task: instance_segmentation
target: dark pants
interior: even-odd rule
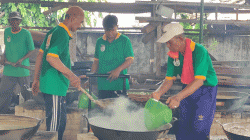
[[[113,90],[99,90],[98,95],[98,99],[114,98],[116,98],[120,96],[121,95],[126,96],[126,93],[124,93],[120,90],[115,91]]]
[[[60,96],[52,95],[44,93],[43,92],[45,102],[46,112],[46,123],[47,131],[58,131],[58,140],[62,140],[64,131],[65,131],[67,117],[66,114],[66,97],[64,96]]]
[[[209,140],[209,135],[211,126],[214,118],[214,114],[216,109],[216,104],[217,86],[213,87],[209,86],[201,86],[198,90],[191,95],[181,101],[179,108],[179,120],[177,124],[176,122],[178,128],[177,128],[175,132],[177,140]],[[182,87],[184,88],[187,86],[185,85]]]
[[[21,88],[21,93],[25,101],[31,98],[32,98],[31,93],[27,90],[29,87],[29,77],[17,77],[7,76],[3,75],[1,79],[0,90],[0,114],[5,114],[8,110],[9,107],[11,103],[11,100],[14,95],[14,90],[16,85],[19,84]]]

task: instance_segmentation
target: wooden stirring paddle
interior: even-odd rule
[[[80,91],[87,95],[90,100],[99,106],[103,109],[107,108],[106,107],[102,102],[95,100],[87,91],[86,93],[86,89],[85,91],[82,87],[80,87]]]

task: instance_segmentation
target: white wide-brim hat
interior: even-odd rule
[[[165,25],[163,29],[163,33],[165,33],[156,41],[160,43],[165,43],[172,39],[174,36],[179,35],[183,33],[184,33],[183,26],[178,23],[172,23]]]

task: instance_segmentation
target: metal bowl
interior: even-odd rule
[[[228,138],[228,139],[233,140],[250,140],[250,136],[240,134],[237,132],[230,131],[230,129],[228,128],[233,127],[239,127],[239,129],[246,129],[245,131],[249,130],[250,128],[250,123],[246,122],[239,122],[235,123],[230,123],[222,124],[223,129],[226,134]],[[246,127],[248,126],[249,128]]]
[[[177,119],[175,118],[168,124],[165,125],[155,130],[149,131],[132,131],[115,129],[107,128],[104,126],[99,126],[92,123],[95,120],[100,118],[96,116],[102,115],[105,116],[112,116],[113,112],[113,110],[112,106],[115,100],[114,98],[112,98],[107,99],[102,99],[97,101],[99,101],[106,106],[112,105],[111,106],[111,108],[104,109],[98,108],[98,106],[91,111],[93,112],[89,112],[88,116],[90,116],[90,119],[87,118],[83,113],[83,117],[86,118],[89,130],[90,126],[94,134],[98,139],[103,140],[141,140],[139,139],[148,140],[154,140],[165,137],[172,126]],[[131,105],[127,107],[127,110],[132,112],[137,110],[141,106],[131,104]],[[100,109],[103,110],[103,113],[100,112]],[[94,111],[96,110],[97,112]]]
[[[245,104],[248,99],[249,95],[248,93],[235,91],[218,91],[217,96],[216,110],[219,111],[231,111],[239,109],[241,106]],[[230,97],[234,96],[238,98],[232,98],[218,99],[218,96],[221,95],[225,97]]]
[[[0,114],[0,140],[29,140],[37,131],[43,121],[43,120],[38,119],[34,118],[20,116],[10,115]]]

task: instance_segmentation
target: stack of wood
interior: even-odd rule
[[[224,66],[214,66],[214,68],[216,72],[216,74],[221,74],[236,75],[245,75],[249,73],[250,68],[248,67],[240,67]]]
[[[225,86],[242,86],[246,87],[250,85],[250,81],[249,77],[250,77],[249,73],[250,67],[246,66],[240,66],[242,67],[236,66],[232,66],[223,64],[223,62],[221,62],[221,65],[214,65],[214,69],[215,69],[218,80],[218,85]],[[220,62],[215,62],[218,63]]]
[[[234,78],[227,76],[217,76],[218,80],[218,85],[229,86],[249,86],[250,84],[250,79]]]
[[[150,99],[151,95],[150,97],[151,93],[141,92],[128,92],[128,97],[133,101],[144,102],[146,102]]]

